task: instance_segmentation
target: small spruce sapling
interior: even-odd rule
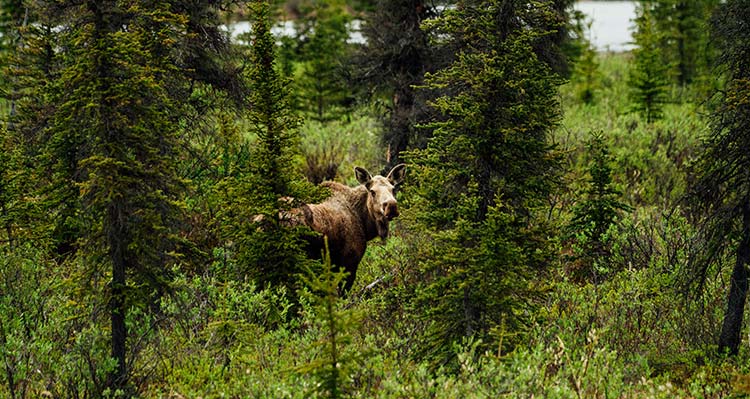
[[[318,273],[309,267],[303,279],[306,289],[302,294],[312,306],[313,313],[321,327],[322,337],[313,344],[321,349],[321,356],[298,369],[302,373],[311,375],[320,382],[316,386],[325,397],[334,399],[346,397],[349,390],[352,364],[356,362],[359,355],[353,353],[347,349],[353,340],[350,332],[359,324],[359,315],[355,310],[342,308],[339,287],[343,286],[346,276],[346,272],[337,270],[331,263],[327,238],[325,238],[322,267]]]
[[[637,11],[636,25],[637,30],[634,34],[635,43],[638,47],[633,50],[633,64],[630,70],[628,83],[631,89],[631,110],[640,114],[646,119],[647,123],[651,123],[662,118],[664,105],[668,102],[667,90],[670,83],[668,74],[671,67],[662,60],[659,44],[661,36],[655,26],[654,18],[650,9],[645,6],[640,6]]]
[[[613,186],[612,175],[611,158],[603,133],[593,133],[586,145],[591,158],[588,169],[590,179],[587,186],[580,194],[583,199],[573,208],[573,217],[567,228],[569,233],[577,243],[577,254],[573,257],[577,261],[574,270],[575,277],[581,280],[592,280],[596,283],[600,282],[607,272],[604,263],[610,254],[610,250],[606,235],[611,226],[615,223],[618,215],[622,212],[630,211],[630,207],[618,200],[622,193]]]
[[[579,58],[574,67],[572,79],[576,89],[576,94],[579,100],[586,104],[591,104],[595,102],[595,93],[598,88],[600,79],[599,66],[597,59],[596,49],[588,38],[581,37],[581,53]],[[586,31],[591,32],[591,20],[586,25]]]

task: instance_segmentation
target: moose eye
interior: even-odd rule
[[[375,195],[375,191],[373,190],[368,190],[370,194],[374,197]]]

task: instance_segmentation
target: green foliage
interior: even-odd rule
[[[464,337],[477,337],[488,345],[495,345],[490,333],[497,337],[521,333],[525,322],[518,316],[533,308],[533,298],[540,288],[527,279],[547,262],[546,225],[533,214],[541,200],[550,192],[557,162],[547,141],[550,127],[557,121],[559,109],[554,92],[558,80],[536,54],[534,44],[547,33],[547,19],[554,15],[548,2],[530,10],[519,2],[510,5],[490,1],[477,4],[467,2],[433,21],[436,34],[448,36],[460,50],[453,64],[427,77],[427,88],[437,88],[447,93],[431,104],[444,118],[429,125],[436,130],[426,148],[412,152],[407,158],[413,163],[410,174],[414,184],[408,188],[408,204],[416,216],[416,225],[409,228],[426,229],[432,242],[418,257],[426,278],[418,307],[429,326],[423,352],[438,364],[455,363],[450,348]],[[508,347],[520,341],[508,340]]]
[[[352,94],[347,81],[347,61],[350,57],[350,46],[347,42],[349,33],[347,25],[351,19],[346,10],[346,3],[342,0],[333,0],[321,1],[305,0],[298,3],[300,18],[295,21],[296,33],[297,37],[293,39],[286,39],[284,54],[292,57],[295,62],[293,76],[295,81],[294,104],[305,116],[317,121],[327,121],[339,119],[347,113]],[[290,60],[282,60],[282,64],[291,64]]]
[[[445,365],[449,370],[457,366],[453,345],[468,337],[481,340],[481,349],[496,347],[505,353],[523,341],[529,325],[528,315],[534,314],[540,298],[545,289],[545,284],[535,278],[544,273],[544,265],[551,261],[549,252],[541,245],[547,232],[542,228],[527,227],[523,221],[513,217],[501,206],[490,208],[486,220],[481,223],[472,223],[461,217],[452,229],[433,233],[426,253],[419,253],[421,273],[429,277],[418,292],[415,301],[415,308],[423,313],[422,318],[429,323],[426,329],[424,341],[420,346],[420,353],[435,364]],[[472,213],[477,212],[477,203],[472,206],[461,204]]]
[[[21,38],[20,32],[24,26],[31,22],[28,13],[28,8],[23,6],[23,0],[5,0],[0,3],[0,62],[4,69],[9,64],[9,60],[17,47],[21,46],[23,42]],[[13,96],[8,94],[10,76],[5,71],[0,78],[0,97],[7,98]],[[6,104],[0,103],[3,116],[13,112],[13,102],[6,110]]]
[[[21,72],[14,88],[19,100],[18,115],[13,118],[14,143],[20,147],[30,163],[38,160],[36,175],[47,176],[36,189],[44,194],[45,217],[54,225],[52,234],[61,262],[70,260],[80,285],[76,298],[88,296],[93,305],[89,308],[75,309],[90,322],[77,332],[91,331],[96,347],[83,362],[96,371],[78,377],[82,385],[94,384],[87,395],[100,396],[108,389],[111,395],[130,395],[141,374],[125,361],[127,356],[135,356],[143,348],[133,343],[145,341],[144,337],[131,341],[140,331],[141,322],[157,309],[156,300],[167,291],[171,270],[167,265],[179,262],[180,247],[185,243],[177,235],[178,221],[182,208],[179,198],[185,184],[176,173],[176,162],[185,143],[181,138],[180,115],[189,108],[176,100],[188,92],[189,84],[180,73],[193,51],[177,51],[176,47],[192,40],[188,15],[199,6],[177,7],[167,1],[156,5],[149,3],[88,2],[84,3],[57,2],[28,4],[28,12],[41,20],[24,31],[25,41],[14,61]],[[102,328],[105,313],[110,316],[109,327]],[[51,29],[63,25],[67,29]]]
[[[60,78],[51,84],[55,89],[57,109],[51,117],[50,133],[54,141],[65,144],[56,150],[72,151],[68,140],[79,143],[73,165],[64,165],[57,173],[78,185],[81,214],[85,222],[79,236],[86,244],[84,258],[88,263],[88,273],[106,276],[112,283],[100,294],[106,299],[111,317],[112,356],[117,360],[117,365],[106,383],[112,390],[128,388],[129,372],[126,363],[127,328],[126,319],[131,306],[154,300],[150,296],[165,292],[169,277],[167,264],[176,261],[175,217],[179,211],[177,196],[181,183],[175,172],[174,163],[179,145],[178,128],[171,117],[178,109],[168,90],[178,84],[174,82],[176,65],[164,46],[179,40],[186,18],[171,12],[167,6],[155,7],[132,5],[127,14],[119,10],[114,3],[88,4],[80,18],[90,17],[83,28],[69,32],[62,42],[71,44],[64,56]],[[125,32],[111,21],[119,21],[129,27]],[[62,11],[71,12],[75,6],[67,4]]]
[[[286,195],[290,195],[289,178],[292,158],[299,147],[298,134],[295,130],[299,122],[288,105],[287,99],[289,94],[288,81],[280,76],[275,66],[276,60],[274,39],[270,31],[269,6],[262,0],[255,4],[256,19],[251,58],[252,65],[246,78],[250,83],[251,93],[248,99],[251,128],[257,139],[257,147],[249,166],[260,181],[266,193],[275,196],[274,200]]]
[[[82,292],[79,278],[83,277],[74,270],[74,265],[59,265],[45,256],[45,247],[39,243],[33,245],[26,243],[5,252],[0,265],[0,356],[4,364],[0,380],[0,396],[12,398],[31,398],[48,396],[61,397],[101,397],[106,390],[107,377],[116,366],[114,359],[110,357],[109,334],[100,324],[102,316],[106,315],[101,303],[86,292]]]
[[[251,91],[247,115],[252,135],[257,139],[247,165],[240,165],[238,174],[226,178],[221,184],[227,195],[225,206],[221,217],[225,220],[224,237],[236,245],[238,262],[226,277],[237,279],[250,278],[261,286],[281,284],[292,294],[299,289],[298,275],[302,270],[301,265],[306,261],[302,250],[304,234],[311,234],[307,228],[282,226],[278,215],[295,206],[295,202],[309,198],[310,187],[297,178],[293,160],[300,148],[298,127],[299,122],[288,103],[288,81],[281,76],[276,68],[275,43],[270,31],[269,4],[264,1],[254,3],[255,27],[251,51],[251,65],[247,77]]]
[[[661,33],[657,29],[655,20],[651,8],[645,5],[641,5],[637,9],[636,25],[637,30],[634,34],[635,43],[638,47],[633,52],[633,64],[628,80],[631,90],[632,110],[645,116],[646,122],[651,123],[662,118],[664,104],[668,102],[667,91],[669,84],[668,74],[669,64],[665,64],[660,52],[659,43]]]
[[[37,238],[29,222],[34,219],[36,207],[35,200],[30,198],[24,200],[23,194],[28,188],[29,170],[23,166],[23,155],[19,151],[21,147],[13,139],[5,129],[0,129],[0,240],[1,248],[12,248],[20,242],[30,239]]]
[[[285,397],[305,397],[301,394],[293,396],[291,386],[296,380],[290,369],[299,355],[299,340],[305,339],[296,334],[302,321],[292,317],[292,302],[284,288],[260,289],[252,282],[225,281],[212,274],[218,270],[211,270],[206,275],[193,277],[179,276],[175,281],[175,295],[163,299],[164,314],[169,322],[162,335],[158,351],[167,355],[169,359],[162,364],[164,376],[163,382],[150,385],[144,392],[144,397],[160,397],[176,395],[212,397],[231,396],[268,397],[288,392]],[[291,345],[278,346],[286,341]]]
[[[670,65],[670,79],[675,79],[680,85],[685,86],[697,80],[711,80],[704,78],[712,75],[711,68],[715,54],[709,44],[709,18],[713,9],[720,3],[715,0],[663,0],[655,1],[651,0],[643,2],[644,7],[649,7],[652,11],[656,30],[660,33],[658,43],[660,50],[661,58],[666,65]]]
[[[575,194],[586,190],[580,185],[587,180],[588,158],[584,144],[590,137],[590,131],[601,131],[609,142],[612,161],[613,183],[623,191],[622,201],[634,207],[645,206],[669,209],[680,202],[688,190],[689,182],[686,166],[702,152],[700,137],[709,131],[704,110],[701,106],[687,102],[665,104],[663,120],[649,124],[637,114],[629,113],[627,74],[630,69],[629,54],[610,54],[601,57],[602,82],[600,99],[596,104],[588,105],[576,100],[575,86],[563,85],[561,91],[564,103],[564,116],[560,128],[555,133],[555,140],[566,152],[567,187],[555,199],[555,204],[560,206],[562,211],[568,211],[578,200]]]
[[[424,83],[424,73],[435,70],[438,64],[446,64],[449,59],[439,60],[435,50],[428,41],[429,33],[423,28],[422,22],[435,16],[436,12],[429,3],[422,0],[400,1],[380,0],[373,11],[366,14],[362,34],[368,40],[359,50],[355,58],[358,68],[357,80],[366,82],[368,89],[389,99],[387,111],[382,115],[383,130],[380,144],[387,152],[386,159],[390,167],[401,163],[401,153],[409,149],[424,147],[427,134],[426,130],[418,128],[416,124],[424,119],[428,112],[424,99],[426,92],[414,89]]]
[[[572,74],[571,81],[576,87],[576,90],[579,100],[586,104],[595,103],[596,93],[599,88],[601,76],[599,70],[599,64],[597,60],[597,53],[590,40],[583,37],[580,39],[581,51],[574,65]],[[587,26],[587,32],[591,29],[590,21]]]
[[[308,269],[304,281],[307,289],[304,293],[312,307],[308,310],[314,313],[313,318],[319,321],[324,336],[314,344],[319,347],[321,354],[309,363],[298,368],[300,372],[313,375],[315,379],[319,381],[315,390],[322,393],[324,397],[336,399],[350,396],[351,384],[350,380],[357,358],[365,353],[353,353],[349,348],[352,341],[350,333],[359,324],[358,315],[351,310],[342,309],[343,304],[339,297],[339,290],[346,278],[344,271],[334,271],[330,259],[330,254],[327,249],[327,239],[326,244],[322,265],[322,270],[318,272]]]
[[[629,210],[628,206],[622,203],[619,199],[622,193],[613,187],[612,175],[611,158],[605,139],[601,133],[592,133],[591,137],[586,144],[590,159],[588,171],[589,175],[588,186],[578,195],[581,199],[572,210],[572,219],[567,228],[569,233],[576,236],[575,258],[579,263],[573,272],[578,279],[591,280],[598,284],[605,276],[607,271],[596,267],[606,262],[606,258],[610,255],[609,245],[605,240],[605,234],[615,222],[620,212]]]
[[[355,166],[383,164],[383,157],[379,141],[379,128],[377,119],[371,115],[372,110],[368,108],[355,110],[350,119],[322,123],[314,120],[308,120],[299,127],[300,131],[303,161],[300,162],[305,176],[311,182],[316,184],[326,180],[341,180],[341,171],[351,171]]]
[[[700,89],[703,54],[687,45],[694,43],[712,53],[711,41],[685,42],[685,69],[694,83],[674,88],[658,122],[628,111],[629,54],[585,54],[569,85],[558,86],[559,48],[569,26],[564,19],[569,1],[464,1],[430,23],[432,8],[418,9],[420,2],[357,2],[381,16],[368,37],[389,38],[375,54],[377,96],[344,121],[335,106],[304,121],[296,116],[292,98],[310,94],[281,76],[301,77],[316,59],[346,60],[333,41],[340,40],[342,2],[289,2],[320,8],[298,22],[333,16],[331,35],[316,38],[319,54],[288,54],[287,64],[279,68],[266,0],[251,3],[254,31],[247,45],[232,53],[216,19],[230,1],[192,2],[2,2],[0,10],[29,8],[29,24],[18,24],[22,9],[0,16],[22,35],[1,37],[8,50],[3,56],[3,110],[9,117],[0,128],[0,397],[287,398],[472,398],[522,397],[599,398],[713,398],[746,396],[750,372],[747,346],[739,345],[735,358],[716,355],[727,303],[726,286],[743,280],[732,273],[742,258],[746,172],[747,53],[746,0],[722,3],[716,18],[725,69],[726,90],[717,99],[712,131],[691,95]],[[393,97],[394,126],[435,136],[410,155],[409,178],[399,196],[401,216],[392,221],[389,241],[370,245],[347,298],[337,296],[342,274],[302,257],[305,229],[291,229],[278,223],[280,212],[323,197],[303,180],[301,170],[336,169],[394,161],[379,147],[378,98]],[[679,21],[710,2],[663,1],[652,7],[660,57],[677,77],[680,37],[692,37],[700,21]],[[584,285],[565,274],[585,259],[607,277]],[[555,228],[573,223],[577,258],[569,258],[569,239]],[[681,201],[691,186],[704,195],[688,212]],[[421,80],[422,72],[451,61],[449,65]],[[596,101],[581,101],[589,87]],[[433,114],[424,129],[414,125]],[[120,379],[123,356],[127,381]],[[231,71],[246,71],[241,82]],[[421,103],[433,97],[431,111]]]
[[[429,124],[436,132],[425,150],[416,150],[409,159],[426,169],[415,181],[421,184],[425,178],[437,183],[433,194],[421,194],[435,210],[443,209],[445,213],[429,224],[436,227],[450,226],[455,218],[451,212],[453,200],[459,198],[468,186],[476,185],[480,202],[477,215],[469,216],[469,220],[481,221],[499,193],[510,208],[519,211],[533,205],[536,199],[543,198],[550,188],[548,178],[556,163],[546,139],[550,128],[559,118],[559,108],[554,93],[558,80],[543,63],[539,62],[532,45],[537,38],[544,35],[544,31],[524,30],[517,26],[527,19],[548,17],[549,10],[542,7],[533,10],[506,7],[490,2],[487,6],[489,11],[479,18],[469,18],[472,8],[466,11],[447,12],[445,16],[434,21],[460,41],[472,39],[473,44],[462,50],[453,64],[428,78],[428,87],[440,88],[452,93],[436,99],[432,105],[446,120]]]
[[[30,386],[35,367],[39,367],[34,356],[39,349],[36,345],[43,346],[49,343],[39,338],[41,331],[40,324],[44,323],[47,301],[52,301],[49,284],[53,281],[43,267],[37,267],[36,262],[40,261],[40,253],[24,245],[23,247],[11,248],[4,252],[0,267],[0,361],[3,365],[0,382],[4,396],[14,398],[27,396],[27,392],[34,389]]]

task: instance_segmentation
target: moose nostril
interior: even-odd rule
[[[399,214],[398,210],[397,205],[395,202],[392,202],[384,204],[384,215],[390,219],[397,217]]]

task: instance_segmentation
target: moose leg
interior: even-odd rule
[[[347,268],[347,275],[344,284],[342,292],[342,296],[346,296],[349,292],[351,288],[352,287],[356,277],[356,268]]]
[[[362,256],[357,254],[351,254],[340,261],[342,262],[338,263],[347,274],[342,286],[341,292],[342,296],[346,296],[350,291],[353,285],[356,278],[357,269],[360,262]]]

